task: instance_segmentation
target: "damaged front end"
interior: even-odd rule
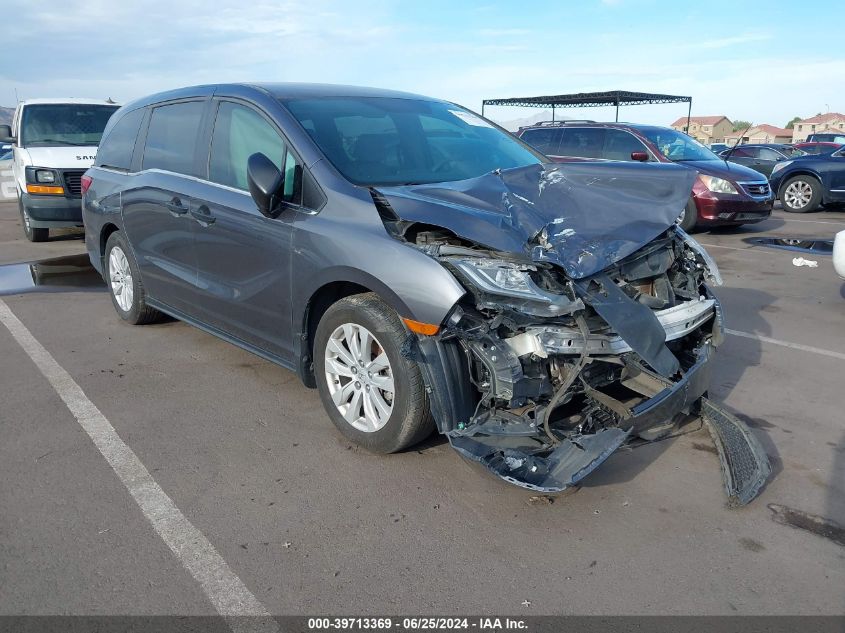
[[[640,245],[630,238],[624,246],[592,237],[572,250],[567,247],[586,226],[553,218],[530,236],[521,252],[505,252],[472,241],[455,230],[405,221],[389,206],[397,221],[387,227],[444,265],[469,290],[435,335],[415,338],[412,353],[422,368],[437,426],[458,452],[509,483],[540,492],[558,492],[576,484],[631,438],[654,440],[669,434],[679,417],[698,414],[708,424],[722,459],[729,496],[734,503],[745,504],[756,496],[769,474],[769,464],[761,447],[740,421],[704,398],[710,381],[711,360],[724,335],[721,308],[706,282],[721,283],[716,266],[702,248],[671,221],[647,223],[653,235]],[[541,173],[536,199],[521,197],[534,215],[549,203],[550,189],[566,180]],[[376,193],[376,205],[391,206],[391,200]],[[609,233],[620,234],[620,227],[609,227]],[[566,195],[572,202],[572,181]]]

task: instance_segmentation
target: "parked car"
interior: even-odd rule
[[[724,225],[737,225],[762,221],[770,217],[773,201],[768,181],[755,171],[737,164],[726,163],[704,146],[687,135],[669,128],[626,123],[598,123],[589,121],[567,122],[522,127],[517,133],[519,137],[555,161],[590,160],[609,160],[663,163],[677,163],[698,172],[690,198],[679,220],[683,230]]]
[[[794,144],[795,148],[799,149],[807,154],[830,154],[842,147],[843,147],[843,144],[830,142],[803,142]]]
[[[841,144],[845,144],[845,132],[840,133],[814,133],[809,135],[806,140],[809,142],[831,142]]]
[[[13,174],[17,189],[19,209],[25,234],[30,241],[41,242],[48,239],[50,228],[82,226],[80,177],[92,163],[103,131],[110,117],[119,107],[111,102],[81,99],[31,99],[19,103],[13,116],[12,125],[0,125],[0,140],[13,143]]]
[[[559,491],[581,480],[629,438],[665,436],[678,412],[697,411],[720,438],[719,451],[743,450],[742,456],[727,455],[732,494],[740,503],[752,499],[769,474],[766,455],[744,424],[705,398],[713,351],[723,338],[720,307],[707,282],[719,283],[719,272],[709,255],[674,223],[696,176],[692,170],[672,165],[620,163],[554,165],[497,126],[456,104],[391,91],[318,85],[268,84],[193,87],[152,96],[123,107],[108,124],[95,164],[83,177],[83,210],[89,259],[106,279],[116,313],[129,324],[149,323],[165,312],[298,373],[306,385],[317,388],[328,415],[342,434],[372,451],[393,453],[421,441],[436,427],[458,452],[505,480],[533,490]]]
[[[781,162],[774,167],[770,180],[772,190],[776,192],[785,211],[800,213],[813,211],[823,204],[845,204],[845,146],[830,154],[808,155]]]
[[[768,177],[777,163],[795,157],[805,155],[803,151],[787,144],[744,144],[732,149],[725,150],[718,155],[725,160],[746,166]]]
[[[709,147],[710,150],[716,154],[729,148],[728,144],[722,143],[712,143]]]

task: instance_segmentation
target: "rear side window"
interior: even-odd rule
[[[605,128],[564,128],[559,151],[560,155],[567,156],[589,158],[604,158],[603,154],[603,150],[605,139]]]
[[[143,161],[143,169],[160,169],[185,174],[193,173],[196,140],[199,132],[204,105],[203,101],[192,101],[157,107],[153,109],[146,140]]]
[[[769,148],[758,148],[758,158],[765,160],[774,161],[778,160],[781,156],[779,153]]]
[[[209,164],[209,179],[213,182],[248,191],[247,166],[249,157],[256,153],[261,153],[268,157],[285,175],[284,183],[283,199],[288,202],[300,204],[301,168],[292,153],[288,152],[284,140],[271,124],[260,114],[251,108],[238,104],[224,101],[220,103],[214,129]]]
[[[527,130],[521,135],[521,139],[542,153],[549,155],[554,155],[559,153],[559,148],[563,130],[559,128],[537,128]]]
[[[757,153],[756,148],[744,148],[740,147],[731,152],[731,157],[740,158],[757,158]]]
[[[144,109],[142,108],[128,113],[119,120],[103,140],[98,150],[96,164],[100,166],[124,170],[129,170],[137,137],[144,114]]]

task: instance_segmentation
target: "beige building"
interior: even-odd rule
[[[826,132],[829,133],[845,133],[845,115],[833,112],[831,113],[821,114],[804,120],[796,121],[792,130],[791,142],[800,142],[805,141],[810,134]]]
[[[670,127],[678,131],[685,132],[700,142],[706,145],[713,143],[723,143],[726,135],[731,133],[733,126],[732,122],[726,117],[722,115],[715,116],[695,116],[689,118],[689,130],[687,130],[687,117],[678,118]]]
[[[743,144],[750,143],[754,144],[763,143],[792,143],[792,131],[788,129],[778,127],[767,124],[761,124],[751,127],[747,131],[741,130],[727,134],[724,142],[730,146],[736,145],[738,143]]]

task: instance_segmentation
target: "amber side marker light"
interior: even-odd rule
[[[418,334],[430,336],[435,335],[439,332],[439,326],[420,322],[406,318],[401,319],[411,331]]]
[[[62,186],[47,186],[43,185],[27,184],[27,192],[33,194],[45,194],[62,195],[64,194],[64,190]]]

